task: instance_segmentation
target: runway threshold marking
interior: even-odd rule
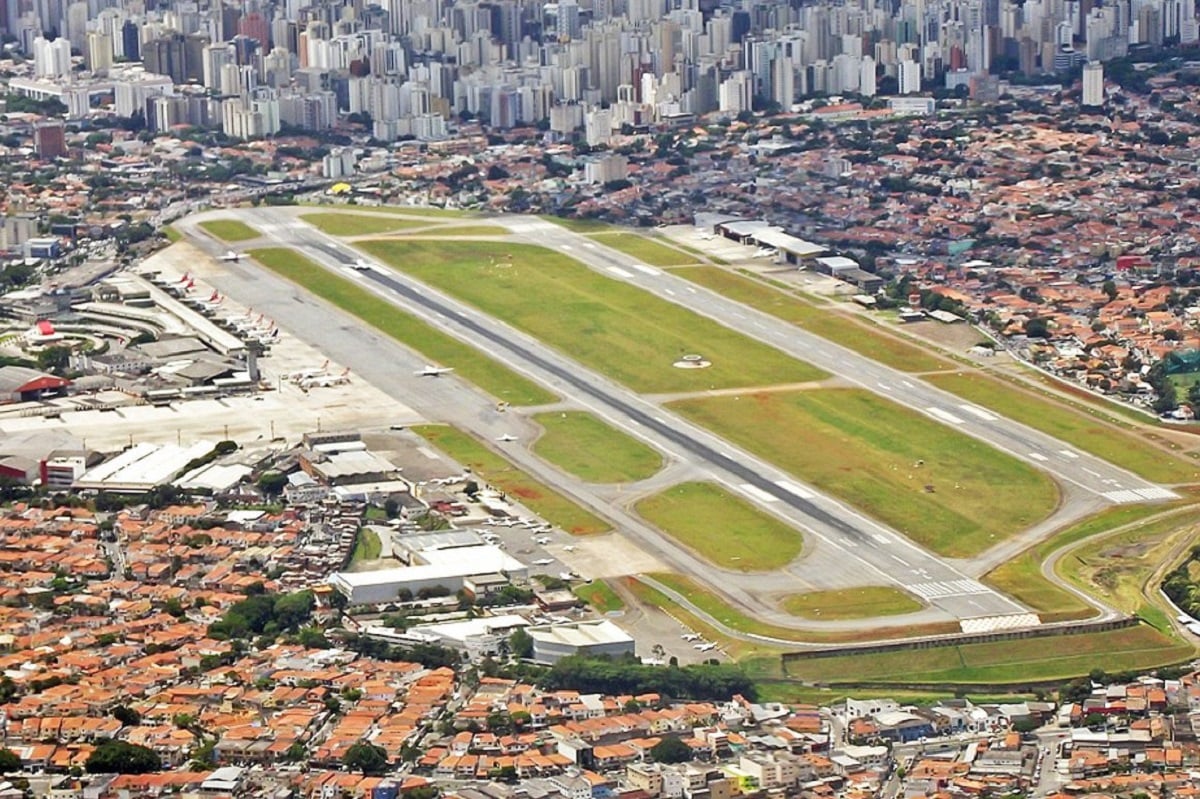
[[[815,498],[815,495],[801,486],[790,482],[786,480],[775,481],[775,485],[792,494],[802,499],[808,500]]]
[[[1049,460],[1046,456],[1036,452],[1031,452],[1027,454],[1030,458],[1040,462],[1044,462]]]
[[[627,279],[633,277],[632,273],[619,267],[614,266],[610,266],[606,269],[611,273],[619,277]]]
[[[658,276],[661,274],[658,270],[642,264],[634,263],[631,267],[645,274],[652,276]]]
[[[972,414],[985,421],[995,421],[999,418],[993,414],[975,406],[967,404],[963,404],[959,406],[965,411]]]
[[[949,424],[961,425],[965,423],[965,420],[945,410],[935,407],[930,407],[926,409],[928,414],[939,420]]]
[[[741,484],[739,487],[742,492],[753,498],[762,502],[776,502],[777,498],[753,485],[749,484]]]

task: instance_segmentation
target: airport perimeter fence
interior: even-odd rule
[[[851,644],[815,649],[809,649],[786,653],[781,656],[785,670],[789,663],[854,654],[873,654],[997,642],[998,641],[1050,637],[1058,637],[1125,629],[1142,623],[1137,617],[1122,617],[1122,618],[1090,622],[1051,624],[1017,630],[1003,630],[994,632],[939,636],[903,641],[894,641],[871,644]]]

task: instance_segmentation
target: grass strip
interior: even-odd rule
[[[825,378],[827,374],[775,349],[635,287],[600,275],[565,255],[541,247],[507,242],[403,240],[366,241],[359,245],[379,259],[514,326],[582,363],[640,392],[675,392],[804,382]],[[674,364],[687,354],[699,354],[712,363],[710,368],[694,369],[675,368]]]
[[[915,612],[924,608],[923,604],[910,594],[892,586],[865,586],[853,588],[810,592],[788,596],[782,602],[783,608],[790,614],[806,618],[829,621],[833,620],[871,618]]]
[[[694,263],[697,259],[675,248],[640,234],[627,232],[614,231],[609,232],[590,234],[589,238],[601,245],[612,248],[650,265],[662,267],[679,266]]]
[[[601,580],[594,580],[593,582],[575,587],[574,592],[578,597],[592,607],[596,612],[604,614],[620,611],[625,608],[625,604],[613,589],[605,582]]]
[[[1042,565],[1052,553],[1071,544],[1161,512],[1162,505],[1126,505],[1111,507],[1062,530],[987,573],[982,581],[1038,612],[1043,622],[1062,621],[1084,619],[1096,615],[1097,611],[1072,592],[1047,579],[1042,572]]]
[[[540,457],[583,480],[596,483],[625,483],[649,478],[663,467],[663,458],[657,451],[638,440],[608,425],[592,414],[578,411],[537,413],[533,418],[546,432],[533,444],[533,451]]]
[[[1016,389],[1002,381],[982,374],[949,373],[926,376],[926,380],[936,386],[988,409],[1059,439],[1152,481],[1168,483],[1188,482],[1200,479],[1200,464],[1186,461],[1113,426],[1039,396],[1035,393]]]
[[[971,557],[1049,515],[1058,504],[1058,489],[1045,473],[987,444],[882,397],[857,389],[819,389],[793,392],[765,392],[690,399],[670,403],[669,407],[816,487],[851,504],[939,554],[950,557]]]
[[[341,237],[363,235],[378,234],[424,228],[429,228],[432,223],[426,220],[418,220],[360,214],[331,212],[301,214],[300,219],[327,234]]]
[[[226,242],[238,242],[256,239],[261,235],[256,229],[238,220],[216,219],[198,223],[200,227],[213,236]]]
[[[634,506],[639,515],[672,537],[719,567],[743,571],[766,571],[782,568],[801,554],[804,539],[800,532],[713,483],[692,482],[680,484],[640,500]]]
[[[375,560],[379,558],[382,550],[382,544],[377,533],[367,527],[361,527],[358,532],[354,549],[351,556],[350,565],[351,571],[356,564],[364,561]]]
[[[515,406],[541,405],[556,401],[557,396],[481,353],[477,350],[405,312],[350,280],[322,268],[301,254],[286,248],[267,248],[251,251],[251,255],[269,269],[298,284],[425,356],[434,362],[452,365],[458,374],[490,394]]]
[[[1147,669],[1181,662],[1193,656],[1194,648],[1169,638],[1150,626],[1142,624],[1131,628],[1058,637],[1003,640],[976,644],[952,645],[920,649],[877,652],[855,652],[840,656],[789,661],[785,665],[788,676],[829,684],[852,683],[858,681],[930,684],[943,683],[1019,684],[1038,681],[1064,680],[1087,674],[1097,668],[1110,672]]]
[[[950,368],[951,362],[930,353],[918,345],[873,329],[871,325],[853,320],[836,311],[819,307],[789,293],[790,287],[775,288],[762,282],[717,267],[690,267],[673,270],[673,274],[709,289],[728,298],[776,317],[843,346],[866,357],[905,372],[922,372]]]

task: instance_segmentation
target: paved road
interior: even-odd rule
[[[798,483],[789,475],[658,406],[567,359],[541,343],[457,301],[382,266],[344,244],[293,218],[294,209],[262,209],[242,212],[274,244],[296,248],[317,263],[357,281],[396,304],[427,319],[453,335],[481,347],[499,361],[555,389],[619,427],[657,446],[677,461],[688,463],[809,534],[818,544],[814,553],[775,574],[750,576],[719,570],[689,554],[612,503],[595,505],[642,545],[682,572],[699,576],[703,583],[720,586],[760,618],[794,626],[795,621],[756,598],[764,592],[794,592],[814,587],[896,583],[919,595],[953,619],[1005,618],[1030,622],[1022,606],[987,587],[897,533]],[[494,409],[462,414],[462,389],[456,385],[456,396],[446,392],[435,406],[438,416],[482,435],[497,436]],[[513,458],[536,473],[535,458],[520,458],[517,450],[509,451]],[[588,494],[577,486],[567,492],[579,499]],[[255,307],[266,307],[269,298],[253,297]],[[273,317],[285,321],[281,309],[269,308]],[[556,485],[564,485],[561,473],[549,476]],[[375,383],[379,370],[377,364],[367,375]],[[372,268],[354,269],[360,259]],[[288,293],[298,299],[301,292],[291,288]],[[239,264],[237,273],[253,271]],[[354,325],[339,324],[342,333]],[[240,291],[225,287],[236,297]],[[372,336],[372,347],[381,342]]]
[[[648,292],[759,339],[861,387],[923,413],[1051,473],[1060,480],[1097,495],[1111,503],[1133,503],[1176,498],[1171,491],[1043,433],[989,411],[906,374],[869,359],[822,338],[679,278],[541,218],[507,215],[492,220],[547,247],[563,251],[605,276],[634,285]]]

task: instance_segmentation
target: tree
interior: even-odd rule
[[[136,726],[140,724],[141,718],[139,713],[135,710],[126,705],[120,705],[112,710],[112,716],[126,726]]]
[[[71,353],[71,348],[62,346],[51,346],[41,351],[37,357],[38,368],[61,376],[65,374],[68,366]]]
[[[510,635],[509,642],[510,650],[514,656],[520,659],[528,659],[532,657],[533,653],[533,639],[524,629],[518,628]]]
[[[654,761],[661,763],[678,763],[687,761],[692,758],[691,748],[678,737],[665,737],[651,748],[650,753]]]
[[[12,750],[5,748],[0,750],[0,775],[6,775],[18,772],[22,770],[22,763],[19,756],[15,754]]]
[[[287,475],[277,472],[267,472],[260,476],[257,482],[259,488],[266,494],[270,496],[274,496],[280,494],[287,483]]]
[[[1102,285],[1102,291],[1108,298],[1111,301],[1115,300],[1118,295],[1118,290],[1114,281],[1110,279],[1105,281]]]
[[[88,773],[142,774],[161,770],[161,760],[157,753],[146,747],[121,741],[108,739],[101,742],[87,759],[84,767]]]
[[[364,741],[359,741],[349,747],[345,753],[342,760],[344,766],[349,769],[361,771],[364,776],[385,773],[389,765],[387,752],[382,747],[368,743]]]
[[[1033,318],[1026,321],[1024,327],[1025,334],[1030,338],[1049,338],[1049,332],[1048,321],[1044,318]]]

